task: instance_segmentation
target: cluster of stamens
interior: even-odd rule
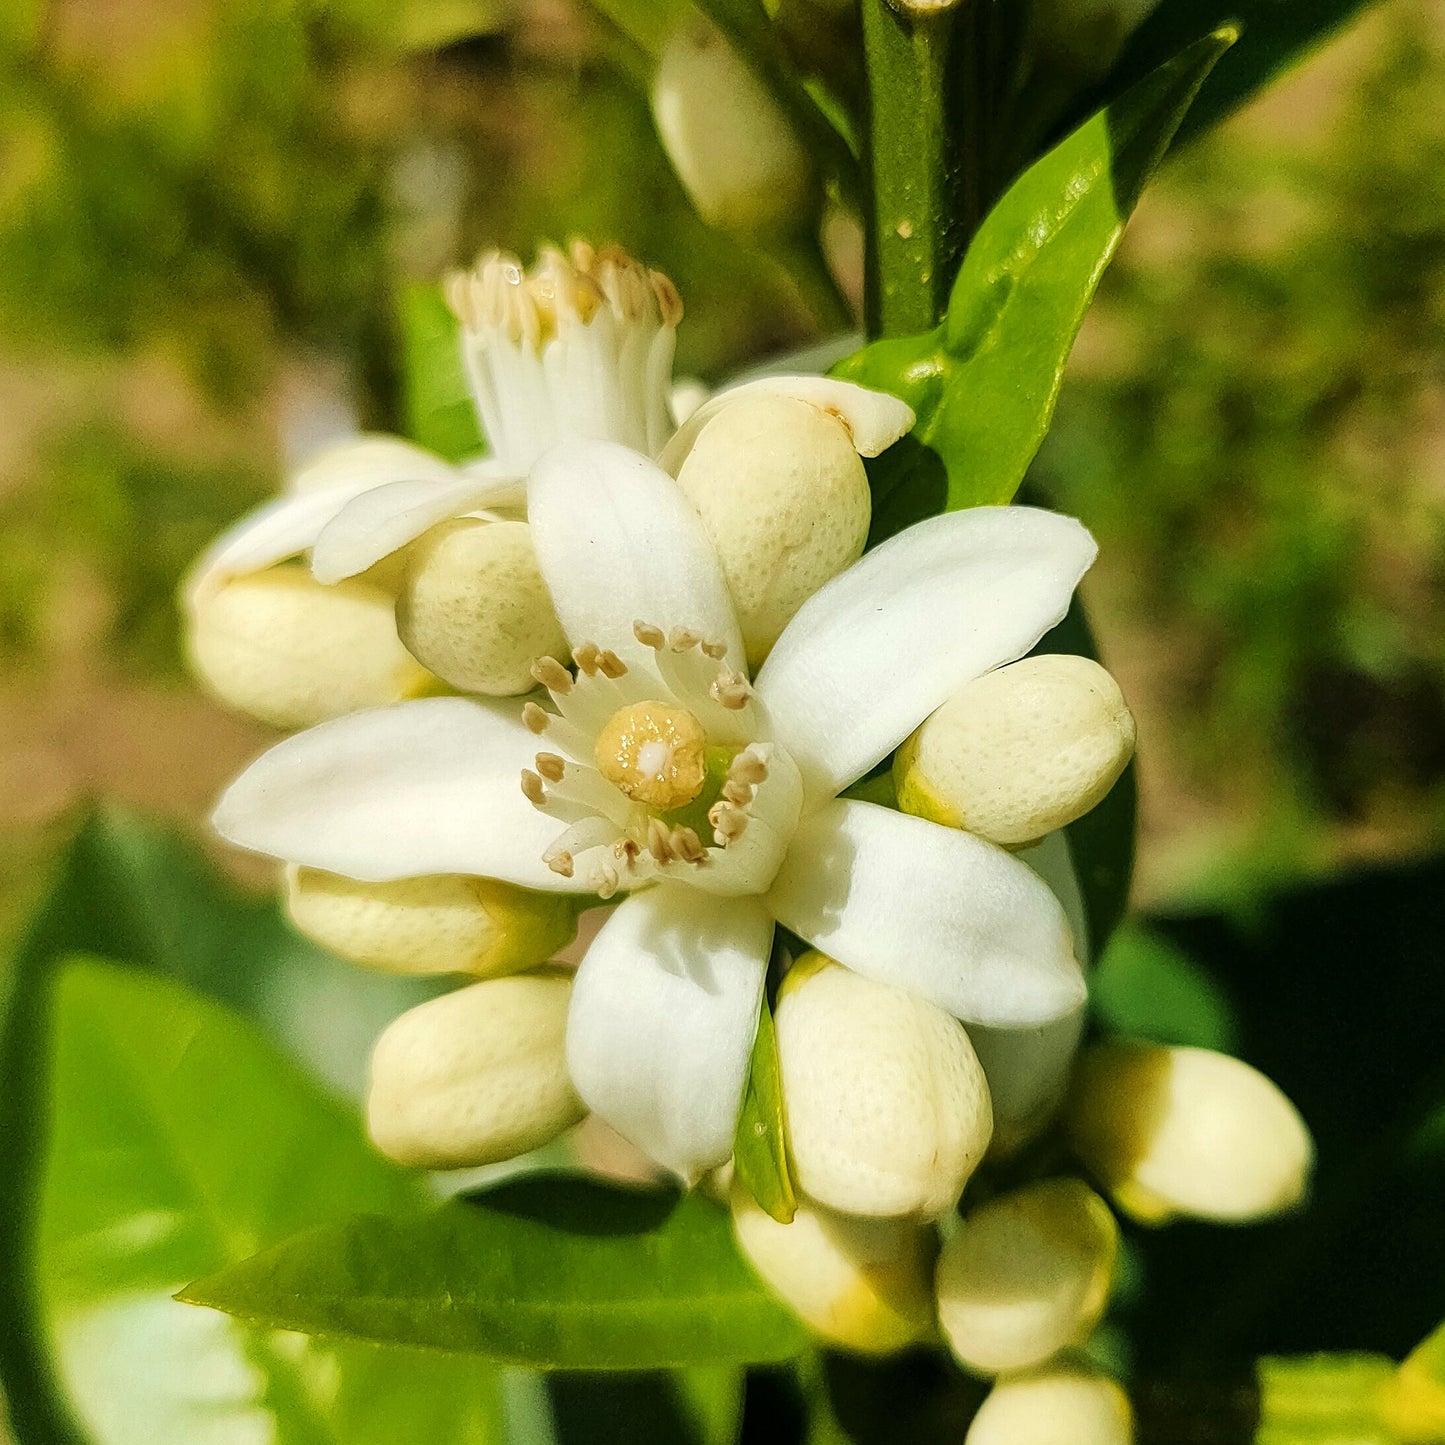
[[[472,270],[455,272],[446,277],[445,294],[449,305],[468,332],[498,331],[514,344],[525,344],[538,353],[546,342],[573,324],[588,325],[604,306],[621,323],[676,327],[682,316],[682,301],[673,283],[662,273],[648,269],[617,247],[596,248],[575,240],[566,254],[552,246],[540,249],[536,264],[528,270],[517,256],[496,249],[481,256]]]
[[[523,793],[534,806],[568,825],[544,856],[547,866],[563,877],[579,876],[602,898],[680,870],[709,867],[717,850],[735,844],[747,830],[757,792],[768,776],[767,748],[753,742],[759,726],[746,676],[725,666],[727,646],[686,628],[665,629],[638,621],[633,634],[649,654],[630,665],[615,653],[586,642],[573,649],[576,676],[555,657],[539,658],[531,675],[550,695],[555,712],[530,701],[523,706],[522,721],[537,736],[545,734],[558,750],[541,751],[520,779]],[[703,796],[710,757],[727,759],[725,778],[705,814],[713,838],[706,842],[695,825],[676,816]]]

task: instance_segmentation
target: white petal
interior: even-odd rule
[[[743,397],[762,393],[785,396],[808,403],[838,417],[849,434],[859,454],[868,458],[879,454],[911,429],[916,417],[908,405],[892,395],[821,375],[768,376],[743,383],[718,393],[694,411],[662,451],[661,466],[675,476],[704,426],[724,407]]]
[[[1061,1017],[1080,1005],[1085,991],[1062,906],[1038,876],[1002,849],[966,833],[869,803],[838,799],[805,816],[767,899],[778,920],[828,955],[865,976],[915,992],[966,1021],[999,1026],[1037,1026]]]
[[[288,478],[286,493],[249,514],[214,542],[196,563],[183,586],[188,600],[232,577],[255,572],[309,550],[325,528],[350,501],[376,487],[405,478],[428,479],[454,476],[453,469],[434,455],[397,438],[365,435],[331,448]]]
[[[632,658],[652,656],[634,637],[633,625],[638,620],[667,629],[690,628],[707,639],[726,643],[730,664],[741,670],[744,655],[732,602],[703,523],[672,479],[647,458],[615,443],[574,441],[553,447],[534,467],[528,483],[528,516],[540,566],[564,630],[574,646],[589,641]]]
[[[810,799],[828,798],[870,770],[965,682],[1024,655],[1066,612],[1071,594],[1098,551],[1090,535],[1076,520],[1023,507],[979,507],[921,521],[878,547],[811,597],[786,627],[758,676],[756,688],[772,721],[774,735],[799,764]]]
[[[729,1157],[755,1030],[773,929],[772,919],[757,900],[711,898],[686,887],[662,884],[624,900],[593,942],[577,972],[568,1022],[566,1058],[575,1089],[594,1111],[656,1161],[691,1181]]]
[[[370,434],[351,438],[326,449],[287,478],[286,489],[291,492],[323,490],[336,485],[347,484],[363,490],[401,480],[442,480],[453,474],[454,468],[442,458],[423,448],[397,437],[381,434]]]
[[[255,851],[369,882],[441,873],[463,873],[554,891],[578,891],[543,864],[540,858],[562,827],[534,809],[520,793],[520,770],[532,765],[539,741],[521,724],[516,704],[491,704],[460,698],[430,698],[347,715],[286,739],[254,762],[223,795],[212,821],[224,838]]]
[[[522,480],[507,474],[487,474],[474,469],[464,472],[451,471],[446,477],[391,482],[368,491],[348,503],[322,531],[312,549],[312,572],[320,582],[334,583],[363,571],[441,522],[481,509],[515,504],[523,500]]]
[[[1062,1100],[1086,1019],[1082,1004],[1075,1011],[1039,1028],[999,1029],[974,1024],[968,1032],[988,1079],[995,1121],[995,1145],[1010,1149],[1018,1147],[1051,1117]],[[1076,957],[1088,968],[1088,931],[1084,905],[1064,830],[1060,830],[1013,855],[1033,868],[1049,885],[1063,907],[1073,935]]]

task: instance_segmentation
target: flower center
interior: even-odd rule
[[[697,798],[706,780],[706,734],[700,721],[687,708],[651,700],[628,704],[616,710],[599,731],[594,749],[594,762],[600,774],[626,796],[650,809],[664,812],[680,808]]]

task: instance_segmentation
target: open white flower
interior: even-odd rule
[[[340,444],[303,471],[282,496],[246,517],[204,553],[185,587],[192,618],[225,583],[306,554],[318,583],[345,585],[410,547],[411,564],[393,580],[401,639],[427,668],[460,691],[510,696],[528,690],[527,664],[556,637],[556,625],[521,522],[528,473],[541,454],[566,439],[612,441],[664,462],[706,517],[726,516],[733,534],[717,538],[725,568],[754,582],[742,621],[758,658],[808,593],[860,555],[868,527],[868,492],[859,456],[883,451],[913,424],[910,408],[891,396],[816,376],[772,376],[723,391],[674,428],[672,367],[681,302],[670,281],[618,251],[574,243],[569,256],[547,248],[529,271],[513,256],[493,252],[447,281],[447,299],[461,323],[461,358],[491,452],[459,467],[396,437],[365,436]],[[764,431],[763,458],[741,455],[737,438],[705,433],[710,422],[737,407],[773,409],[752,428]],[[813,462],[801,479],[786,472],[789,440]],[[745,504],[732,491],[736,479],[752,479],[758,495]]]
[[[433,698],[347,716],[284,741],[256,762],[222,798],[215,825],[232,842],[297,863],[372,882],[433,873],[473,874],[536,888],[626,897],[600,931],[579,968],[568,1022],[567,1063],[581,1099],[660,1163],[691,1179],[729,1157],[775,924],[780,923],[850,969],[915,992],[967,1022],[1034,1028],[1072,1013],[1085,991],[1063,908],[1035,872],[1003,849],[965,832],[843,796],[964,682],[1024,655],[1060,618],[1096,547],[1078,522],[1029,508],[976,508],[927,520],[886,542],[816,593],[789,623],[755,680],[747,676],[735,610],[701,521],[673,480],[645,457],[613,444],[559,445],[532,470],[527,504],[538,560],[579,670],[542,658],[535,669],[554,707]]]

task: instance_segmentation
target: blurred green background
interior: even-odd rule
[[[1142,821],[1136,899],[1150,919],[1126,932],[1098,981],[1096,1005],[1106,1026],[1242,1051],[1294,1094],[1319,1136],[1319,1206],[1302,1221],[1246,1232],[1170,1231],[1139,1245],[1118,1358],[1142,1341],[1146,1366],[1172,1379],[1201,1360],[1330,1347],[1407,1351],[1445,1311],[1445,1116],[1438,975],[1445,786],[1445,0],[1386,0],[1249,108],[1171,160],[1144,199],[1086,325],[1033,484],[1097,533],[1103,554],[1085,589],[1104,652],[1139,717]],[[675,278],[686,300],[679,370],[709,379],[818,337],[806,304],[774,262],[706,229],[690,211],[653,134],[634,43],[565,0],[8,0],[0,19],[0,936],[14,937],[91,796],[170,819],[233,873],[242,862],[207,842],[203,820],[214,793],[269,736],[202,698],[179,667],[174,588],[202,544],[271,490],[310,429],[348,413],[375,427],[404,426],[407,296],[483,248],[583,236],[621,243]],[[339,1091],[355,1089],[369,1038],[410,992],[332,965],[281,928],[266,904],[236,905],[167,841],[120,826],[91,840],[87,945],[179,977],[262,1021]],[[858,239],[840,224],[829,235],[846,292],[859,292]],[[567,1387],[582,1414],[596,1408],[583,1383]],[[889,1389],[925,1390],[901,1366]],[[1143,1397],[1143,1415],[1182,1408]],[[240,878],[265,891],[270,868]]]

